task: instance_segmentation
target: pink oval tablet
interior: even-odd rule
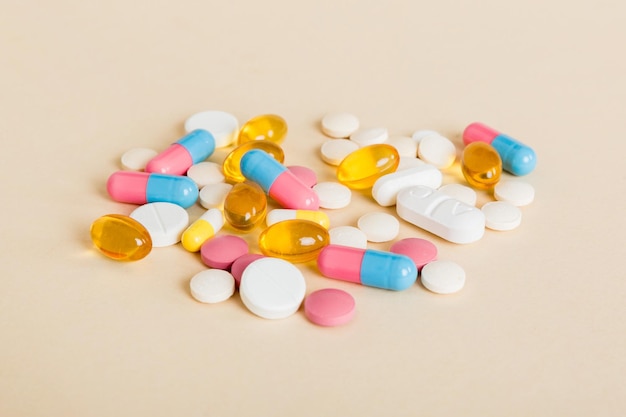
[[[405,255],[412,259],[416,265],[419,272],[424,265],[437,259],[437,248],[433,243],[427,240],[419,238],[405,238],[393,244],[390,249],[390,252]]]
[[[209,240],[202,245],[201,250],[201,258],[204,264],[210,267],[225,270],[229,269],[236,259],[248,253],[248,244],[243,238],[232,235],[222,235]]]
[[[301,166],[289,166],[287,167],[299,180],[310,188],[311,188],[317,184],[317,174],[311,169],[307,167]]]
[[[232,264],[231,269],[231,273],[235,279],[236,286],[239,287],[240,281],[244,271],[247,266],[254,261],[261,258],[266,257],[261,254],[248,253],[241,256],[235,260]]]
[[[340,289],[327,288],[312,292],[305,298],[304,303],[305,316],[312,322],[321,326],[337,326],[347,323],[352,320],[355,310],[355,300],[350,294]]]

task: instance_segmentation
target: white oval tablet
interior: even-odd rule
[[[192,277],[190,284],[191,295],[198,301],[205,303],[216,303],[224,301],[231,297],[234,293],[235,289],[235,279],[229,272],[219,269],[209,269],[200,272]]]
[[[394,172],[380,177],[374,184],[372,188],[372,195],[378,204],[384,207],[396,204],[397,194],[403,189],[411,186],[420,185],[424,185],[433,188],[438,188],[442,182],[442,172],[432,165],[428,164],[424,164],[414,168]]]
[[[413,133],[412,138],[416,143],[419,147],[419,142],[425,137],[431,135],[441,135],[437,132],[432,130],[418,130]]]
[[[158,155],[158,152],[152,149],[146,148],[134,148],[130,149],[123,154],[121,158],[121,165],[124,170],[139,171],[143,171],[148,162],[156,156]]]
[[[392,146],[397,150],[400,157],[417,157],[417,142],[413,138],[406,136],[393,136],[388,139],[386,143]]]
[[[454,163],[456,156],[456,149],[454,144],[448,139],[438,134],[428,134],[421,138],[418,147],[418,155],[420,159],[435,166],[440,169],[444,169],[449,167]]]
[[[278,258],[265,257],[254,261],[247,266],[242,275],[239,290],[242,302],[253,313],[261,317],[269,319],[279,319],[287,317],[293,314],[297,311],[305,296],[306,286],[304,277],[299,269],[289,262]]]
[[[464,269],[459,265],[452,261],[436,260],[425,265],[422,269],[420,275],[421,282],[423,286],[432,292],[440,294],[451,294],[459,291],[464,287],[466,276]]]
[[[402,157],[402,155],[399,159],[399,163],[398,167],[396,171],[400,171],[413,168],[419,166],[421,166],[425,164],[425,162],[416,157]]]
[[[366,249],[367,247],[367,237],[365,233],[356,227],[350,226],[339,226],[330,229],[329,234],[330,244],[353,247],[357,248]]]
[[[396,217],[384,212],[373,212],[364,215],[359,218],[357,222],[358,227],[367,237],[368,241],[377,243],[390,241],[397,237],[399,233],[399,222]]]
[[[337,182],[332,182],[321,182],[315,185],[312,189],[318,194],[320,208],[333,209],[338,209],[343,208],[349,205],[351,200],[351,190],[346,186]]]
[[[381,144],[386,142],[388,138],[388,132],[386,128],[370,128],[366,129],[359,130],[350,135],[350,140],[356,143],[361,147],[377,144]]]
[[[148,231],[152,239],[153,247],[163,247],[173,245],[179,242],[182,234],[189,224],[189,217],[187,211],[180,206],[172,203],[164,202],[154,202],[140,206],[130,213],[130,217],[136,220],[144,226]]]
[[[214,184],[209,184],[202,187],[199,193],[199,201],[202,206],[207,209],[214,208],[221,208],[223,205],[226,197],[231,190],[233,186],[227,183],[218,183]]]
[[[321,149],[320,149],[322,160],[330,165],[337,166],[345,157],[360,148],[358,144],[348,139],[331,139],[322,144]]]
[[[502,180],[497,183],[494,189],[494,197],[498,200],[507,202],[516,206],[524,206],[533,202],[535,193],[534,187],[530,184],[526,182],[518,180]]]
[[[467,204],[474,206],[476,205],[477,198],[477,194],[474,189],[464,185],[455,183],[451,183],[439,187],[439,190],[452,197]]]
[[[336,112],[332,113],[329,113],[324,116],[321,123],[323,133],[333,138],[346,138],[348,137],[359,128],[359,120],[355,115],[343,112]]]
[[[518,207],[506,202],[500,201],[485,203],[480,210],[484,213],[486,222],[486,227],[493,230],[504,231],[512,230],[516,228],[521,224],[522,212]]]
[[[203,129],[209,131],[214,137],[217,148],[229,146],[236,141],[239,131],[239,123],[235,116],[229,113],[221,111],[205,111],[194,114],[185,121],[184,127],[186,132],[188,133],[196,129]]]
[[[225,178],[222,172],[222,166],[214,162],[204,161],[193,165],[188,170],[186,175],[190,178],[201,188],[209,184],[214,184],[224,182]]]

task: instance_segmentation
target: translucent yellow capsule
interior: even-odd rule
[[[330,221],[328,215],[322,211],[308,210],[282,209],[275,209],[267,212],[266,222],[267,226],[270,226],[281,221],[295,219],[312,221],[319,224],[325,228],[328,229],[330,225]]]
[[[242,231],[247,231],[252,229],[263,220],[266,213],[267,205],[267,197],[261,188],[257,184],[247,181],[235,184],[226,197],[224,204],[224,215],[228,223],[235,228]]]
[[[301,262],[305,262],[316,259],[319,253],[325,246],[329,244],[329,233],[326,228],[317,223],[307,220],[285,220],[274,224],[263,231],[259,237],[259,246],[263,255],[281,258],[294,263]]]
[[[95,246],[106,256],[112,259],[122,261],[133,261],[142,259],[149,254],[152,248],[152,240],[148,231],[142,224],[128,216],[115,214],[108,214],[97,219],[92,223],[90,231],[91,238]]]
[[[462,155],[461,164],[462,172],[467,182],[472,186],[479,189],[490,189],[497,184],[500,178],[502,170],[502,161],[500,155],[492,145],[484,142],[474,142],[467,145],[464,150]]]
[[[240,131],[237,143],[240,145],[250,141],[261,140],[265,140],[280,144],[284,139],[287,133],[287,123],[282,117],[272,114],[266,114],[252,118],[244,124]]]
[[[257,140],[244,143],[237,147],[227,155],[223,163],[223,172],[227,181],[236,182],[241,182],[245,180],[240,168],[240,162],[243,155],[250,150],[255,149],[260,149],[268,153],[275,159],[282,164],[284,161],[284,153],[281,147],[276,143],[265,140]]]
[[[396,171],[399,163],[399,154],[395,147],[387,144],[375,144],[363,147],[351,153],[342,160],[337,170],[337,177],[340,182],[350,188],[355,189],[364,189],[372,187],[376,180],[382,176]]]
[[[199,251],[203,243],[214,236],[223,226],[224,223],[222,211],[216,208],[213,208],[208,210],[199,218],[190,225],[183,233],[181,237],[182,246],[187,250],[191,252],[195,252]]]

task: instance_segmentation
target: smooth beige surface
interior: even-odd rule
[[[520,416],[621,416],[626,410],[626,276],[624,272],[626,191],[624,123],[626,114],[626,63],[624,52],[626,6],[617,1],[454,2],[396,1],[234,2],[196,1],[10,2],[0,4],[0,123],[3,215],[0,245],[0,416],[8,416]],[[300,265],[310,290],[326,287],[344,288],[357,299],[357,315],[351,325],[326,329],[308,323],[302,311],[287,319],[271,322],[248,313],[237,295],[222,304],[204,305],[190,297],[189,279],[204,268],[197,254],[186,253],[180,246],[155,249],[144,261],[117,264],[96,252],[89,238],[90,222],[107,213],[129,213],[134,207],[110,201],[105,189],[106,177],[120,166],[119,157],[132,146],[162,149],[182,135],[185,117],[208,108],[231,112],[242,122],[261,113],[280,113],[289,123],[285,163],[311,166],[323,181],[334,179],[334,169],[320,161],[319,148],[326,139],[318,123],[327,111],[349,111],[359,116],[363,127],[385,126],[392,135],[409,135],[417,129],[435,129],[452,138],[461,150],[460,131],[471,121],[483,121],[529,144],[538,152],[538,169],[526,178],[536,189],[535,203],[523,209],[523,224],[515,232],[488,232],[479,243],[463,246],[447,243],[403,222],[400,237],[432,237],[442,258],[456,261],[467,270],[466,288],[453,296],[437,296],[418,284],[400,294],[322,278],[313,265]],[[351,207],[329,213],[332,224],[355,224],[360,214],[380,209],[365,192],[355,193]],[[445,175],[445,182],[462,181],[457,167]],[[204,211],[198,205],[188,211],[194,219]],[[218,151],[209,160],[220,162],[226,151]],[[479,205],[490,199],[481,193]],[[255,246],[255,234],[246,237]]]

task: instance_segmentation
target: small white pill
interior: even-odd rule
[[[535,191],[533,186],[526,182],[518,180],[502,180],[497,183],[494,189],[494,197],[498,200],[507,202],[516,206],[524,206],[532,203],[534,199]]]
[[[254,261],[247,266],[242,275],[239,288],[241,299],[244,304],[252,313],[267,319],[279,319],[287,317],[293,314],[297,311],[305,296],[306,286],[304,277],[299,269],[291,263],[282,259],[269,257],[265,257]]]
[[[321,123],[323,133],[333,138],[346,138],[348,137],[359,128],[359,119],[353,114],[342,112],[337,112],[333,113],[329,113],[324,116]]]
[[[386,128],[370,128],[366,129],[359,130],[350,135],[350,140],[356,143],[361,147],[377,144],[381,144],[386,142],[388,138],[388,132]]]
[[[466,279],[466,275],[464,269],[459,265],[452,261],[436,260],[425,265],[420,272],[421,280],[422,285],[427,289],[432,292],[440,294],[450,294],[460,291],[464,286]]]
[[[217,148],[225,147],[231,145],[236,141],[239,131],[239,123],[235,116],[229,113],[221,111],[205,111],[194,114],[185,121],[184,127],[186,132],[188,133],[196,129],[203,129],[209,131],[214,137]]]
[[[222,172],[222,166],[214,162],[205,161],[192,165],[187,172],[187,176],[190,178],[201,188],[209,184],[214,184],[224,182],[225,178]]]
[[[331,165],[337,166],[345,157],[360,148],[358,144],[348,139],[330,139],[321,145],[321,156],[323,161]]]
[[[315,185],[312,189],[318,194],[320,208],[333,209],[338,209],[343,208],[349,205],[351,200],[351,190],[346,186],[337,182],[332,182],[321,182]]]
[[[419,146],[419,142],[425,137],[429,135],[439,135],[439,133],[435,131],[431,130],[418,130],[413,133],[412,138]]]
[[[406,136],[393,136],[388,139],[386,143],[396,148],[401,158],[402,157],[417,157],[417,142],[413,138]]]
[[[329,232],[330,244],[366,249],[367,247],[367,237],[365,233],[356,227],[350,226],[339,226],[330,229]]]
[[[421,166],[425,164],[425,162],[416,157],[402,157],[402,155],[399,159],[399,163],[398,167],[396,171],[400,171],[413,168],[419,166]]]
[[[433,188],[437,188],[441,185],[442,179],[442,173],[435,166],[428,164],[424,164],[414,168],[394,172],[380,177],[374,184],[372,188],[372,195],[378,204],[384,207],[396,204],[397,194],[403,189],[411,186],[420,185],[424,185]]]
[[[209,184],[202,187],[199,193],[199,201],[202,206],[207,209],[214,208],[221,208],[223,205],[226,197],[232,188],[233,186],[227,183],[218,183],[214,184]]]
[[[481,209],[485,216],[485,226],[488,228],[493,230],[504,231],[512,230],[516,228],[521,224],[522,212],[518,207],[503,201],[496,201],[484,204]]]
[[[398,219],[392,215],[382,212],[373,212],[364,215],[359,218],[357,222],[358,228],[365,233],[368,241],[377,243],[390,241],[398,236],[400,227]]]
[[[440,187],[439,188],[440,191],[452,197],[469,205],[475,206],[477,199],[477,193],[471,188],[467,186],[460,184],[454,183],[450,183],[452,184],[447,184]]]
[[[444,169],[449,167],[454,163],[456,156],[456,149],[454,144],[448,139],[438,134],[432,134],[424,135],[421,139],[418,146],[418,154],[419,158],[426,162],[436,166],[437,168]]]
[[[189,217],[187,211],[179,205],[166,202],[155,202],[142,205],[131,212],[130,217],[136,220],[146,228],[151,236],[153,247],[162,247],[174,245],[180,241],[182,233],[189,226]]]
[[[158,155],[158,152],[152,149],[144,148],[134,148],[130,149],[123,154],[121,158],[121,165],[124,170],[139,171],[143,171],[148,162],[153,158]]]
[[[198,301],[205,303],[218,303],[226,300],[234,294],[235,288],[235,279],[229,272],[219,269],[209,269],[200,272],[192,277],[190,284],[191,295]]]

